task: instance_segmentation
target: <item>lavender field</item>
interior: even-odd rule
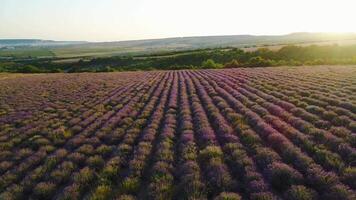
[[[58,74],[0,74],[0,199],[115,199],[119,200],[148,199],[206,199],[229,200],[247,199],[260,200],[280,199],[295,200],[323,199],[330,200],[356,199],[356,66],[315,66],[307,67],[243,68],[239,69],[104,73]]]

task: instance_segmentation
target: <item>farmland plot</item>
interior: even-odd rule
[[[356,183],[356,67],[320,66],[316,67],[274,68],[140,72],[89,74],[60,74],[11,76],[4,74],[0,78],[0,199],[201,199],[355,199]]]

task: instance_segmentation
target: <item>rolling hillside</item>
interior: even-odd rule
[[[41,40],[0,40],[0,57],[16,57],[17,54],[25,57],[32,56],[31,51],[38,51],[39,48],[47,50],[43,57],[52,55],[56,57],[79,57],[88,56],[92,57],[131,54],[137,54],[161,52],[186,50],[204,48],[229,47],[235,47],[249,49],[264,46],[268,46],[272,48],[289,44],[317,44],[321,43],[346,45],[349,44],[356,44],[356,34],[352,33],[339,34],[323,33],[291,33],[293,34],[275,36],[269,35],[265,36],[247,35],[215,36],[182,37],[176,38],[154,39],[111,42],[91,42],[69,41],[65,42],[61,41]],[[18,51],[25,51],[27,52],[18,54]],[[35,54],[35,57],[42,57],[40,55]],[[53,52],[48,54],[48,51]]]

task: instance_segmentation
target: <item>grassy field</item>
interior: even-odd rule
[[[45,48],[41,47],[26,47],[24,48],[18,47],[14,49],[0,49],[0,57],[24,58],[33,57],[41,58],[45,57],[68,58],[77,58],[100,57],[106,57],[122,55],[136,55],[157,53],[179,51],[184,51],[194,49],[199,49],[199,46],[192,46],[180,44],[175,44],[173,40],[172,43],[159,43],[159,41],[152,41],[152,45],[157,42],[156,46],[151,46],[147,43],[139,41],[133,41],[133,46],[128,45],[131,43],[104,43],[92,44],[68,45],[53,47],[49,47]],[[316,41],[312,41],[306,40],[304,43],[299,40],[287,42],[288,40],[284,42],[272,42],[267,40],[254,43],[253,40],[240,43],[231,46],[240,48],[246,51],[254,51],[262,47],[277,51],[281,48],[287,45],[297,45],[301,46],[316,45],[328,45],[337,44],[342,46],[349,45],[356,45],[356,39],[349,39],[337,40],[337,38],[331,38],[330,40]],[[221,46],[228,47],[229,45],[225,43]],[[210,46],[215,48],[220,45]],[[210,42],[208,40],[204,42]],[[204,48],[210,47],[208,46]]]
[[[4,57],[21,58],[26,58],[30,57],[37,58],[55,57],[56,55],[55,53],[48,49],[42,48],[24,48],[26,49],[21,49],[5,50],[1,49],[0,52],[0,57]]]

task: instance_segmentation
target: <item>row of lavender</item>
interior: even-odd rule
[[[0,196],[6,199],[224,199],[354,199],[356,186],[355,115],[356,67],[339,67],[243,69],[100,74],[94,75],[82,74],[75,78],[68,75],[55,75],[49,78],[32,76],[18,79],[25,84],[20,87],[8,87],[5,92],[0,93],[4,100],[0,102],[3,111],[9,113],[0,115]],[[28,101],[15,101],[28,89],[30,82],[37,91],[25,97]],[[31,113],[26,119],[21,116],[27,106]],[[3,80],[0,84],[9,84],[15,79]]]

